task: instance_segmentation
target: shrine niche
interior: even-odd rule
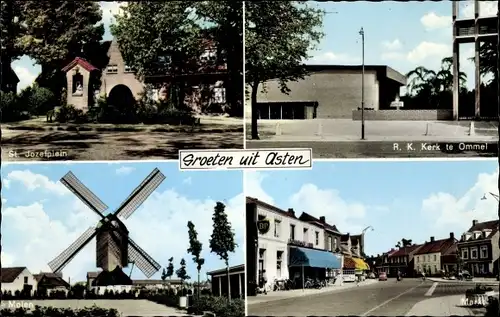
[[[84,59],[78,57],[61,70],[66,73],[67,86],[66,89],[67,94],[66,98],[68,105],[72,105],[77,109],[83,110],[85,112],[95,104],[95,90],[98,86],[97,73],[97,68]]]

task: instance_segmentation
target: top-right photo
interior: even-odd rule
[[[498,1],[474,1],[377,2],[295,1],[262,1],[245,3],[245,73],[246,95],[245,106],[246,148],[311,148],[314,159],[323,158],[493,157],[498,155],[499,123],[499,69],[498,65],[499,21]]]

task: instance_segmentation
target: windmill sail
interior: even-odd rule
[[[154,191],[163,181],[165,177],[159,170],[158,168],[155,168],[147,177],[125,200],[116,211],[115,214],[116,216],[121,217],[125,219],[129,218],[132,214]]]
[[[155,261],[155,260],[136,244],[133,240],[129,238],[128,250],[129,262],[133,263],[149,278],[161,269],[161,265]]]
[[[98,214],[102,217],[104,217],[103,212],[107,210],[108,206],[103,202],[93,193],[70,171],[59,181],[64,185],[78,197],[81,201]]]
[[[61,253],[53,260],[48,264],[51,269],[54,273],[59,273],[80,250],[94,238],[97,232],[95,227],[90,227],[66,249]]]

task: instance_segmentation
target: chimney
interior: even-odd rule
[[[326,221],[326,220],[325,216],[321,216],[320,218],[320,222],[323,223],[327,222]]]
[[[475,226],[478,222],[478,220],[473,220],[472,222],[472,226]]]
[[[435,241],[435,237],[433,236],[430,237],[430,242],[434,242]]]
[[[449,237],[450,235],[450,239],[454,239],[454,233],[452,232],[450,232]]]
[[[289,208],[288,211],[289,214],[293,216],[295,216],[295,213],[293,208]]]

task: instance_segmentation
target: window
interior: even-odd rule
[[[480,257],[483,258],[487,258],[488,256],[488,250],[487,246],[481,246],[480,249]]]
[[[462,259],[468,259],[468,250],[467,248],[463,248],[462,250],[461,248],[461,255]]]
[[[316,246],[319,245],[319,232],[316,231],[315,234],[315,244]]]
[[[434,273],[437,273],[438,271],[437,267],[438,266],[434,265]]]
[[[281,276],[281,271],[282,259],[283,251],[277,251],[277,274],[277,278],[280,278]]]
[[[308,235],[308,228],[303,228],[303,238],[304,242],[307,242],[305,243],[309,242]]]
[[[420,261],[420,257],[418,256],[416,258],[418,264]]]
[[[214,49],[207,49],[201,56],[201,60],[204,61],[215,61],[217,56],[217,51]]]
[[[129,73],[134,72],[133,68],[127,65],[124,66],[124,71],[125,73]]]
[[[72,94],[80,96],[83,95],[83,75],[79,73],[78,73],[72,76]]]
[[[280,237],[281,221],[277,219],[275,219],[274,222],[274,237],[278,238]]]
[[[262,275],[263,271],[265,267],[265,261],[266,249],[259,249],[259,258],[258,262],[259,268],[259,280]]]
[[[428,255],[426,257],[428,263],[430,260],[430,255]]]
[[[336,251],[338,247],[337,241],[338,242],[336,238],[334,239],[333,240],[333,247],[334,251]]]
[[[225,88],[221,87],[217,87],[213,88],[212,98],[212,102],[218,104],[222,104],[226,103],[226,92]]]
[[[28,278],[26,275],[24,278],[24,284],[28,284]]]
[[[437,259],[437,257],[435,253],[433,256],[433,261],[436,261]]]
[[[333,251],[333,241],[332,236],[328,236],[328,245],[329,251]]]
[[[471,247],[471,259],[477,259],[478,257],[478,251],[477,247],[473,247],[472,249]]]
[[[118,72],[118,66],[115,64],[111,64],[113,65],[108,65],[106,71],[109,74],[117,74]]]
[[[290,227],[290,238],[291,240],[295,240],[295,225],[291,224]]]

